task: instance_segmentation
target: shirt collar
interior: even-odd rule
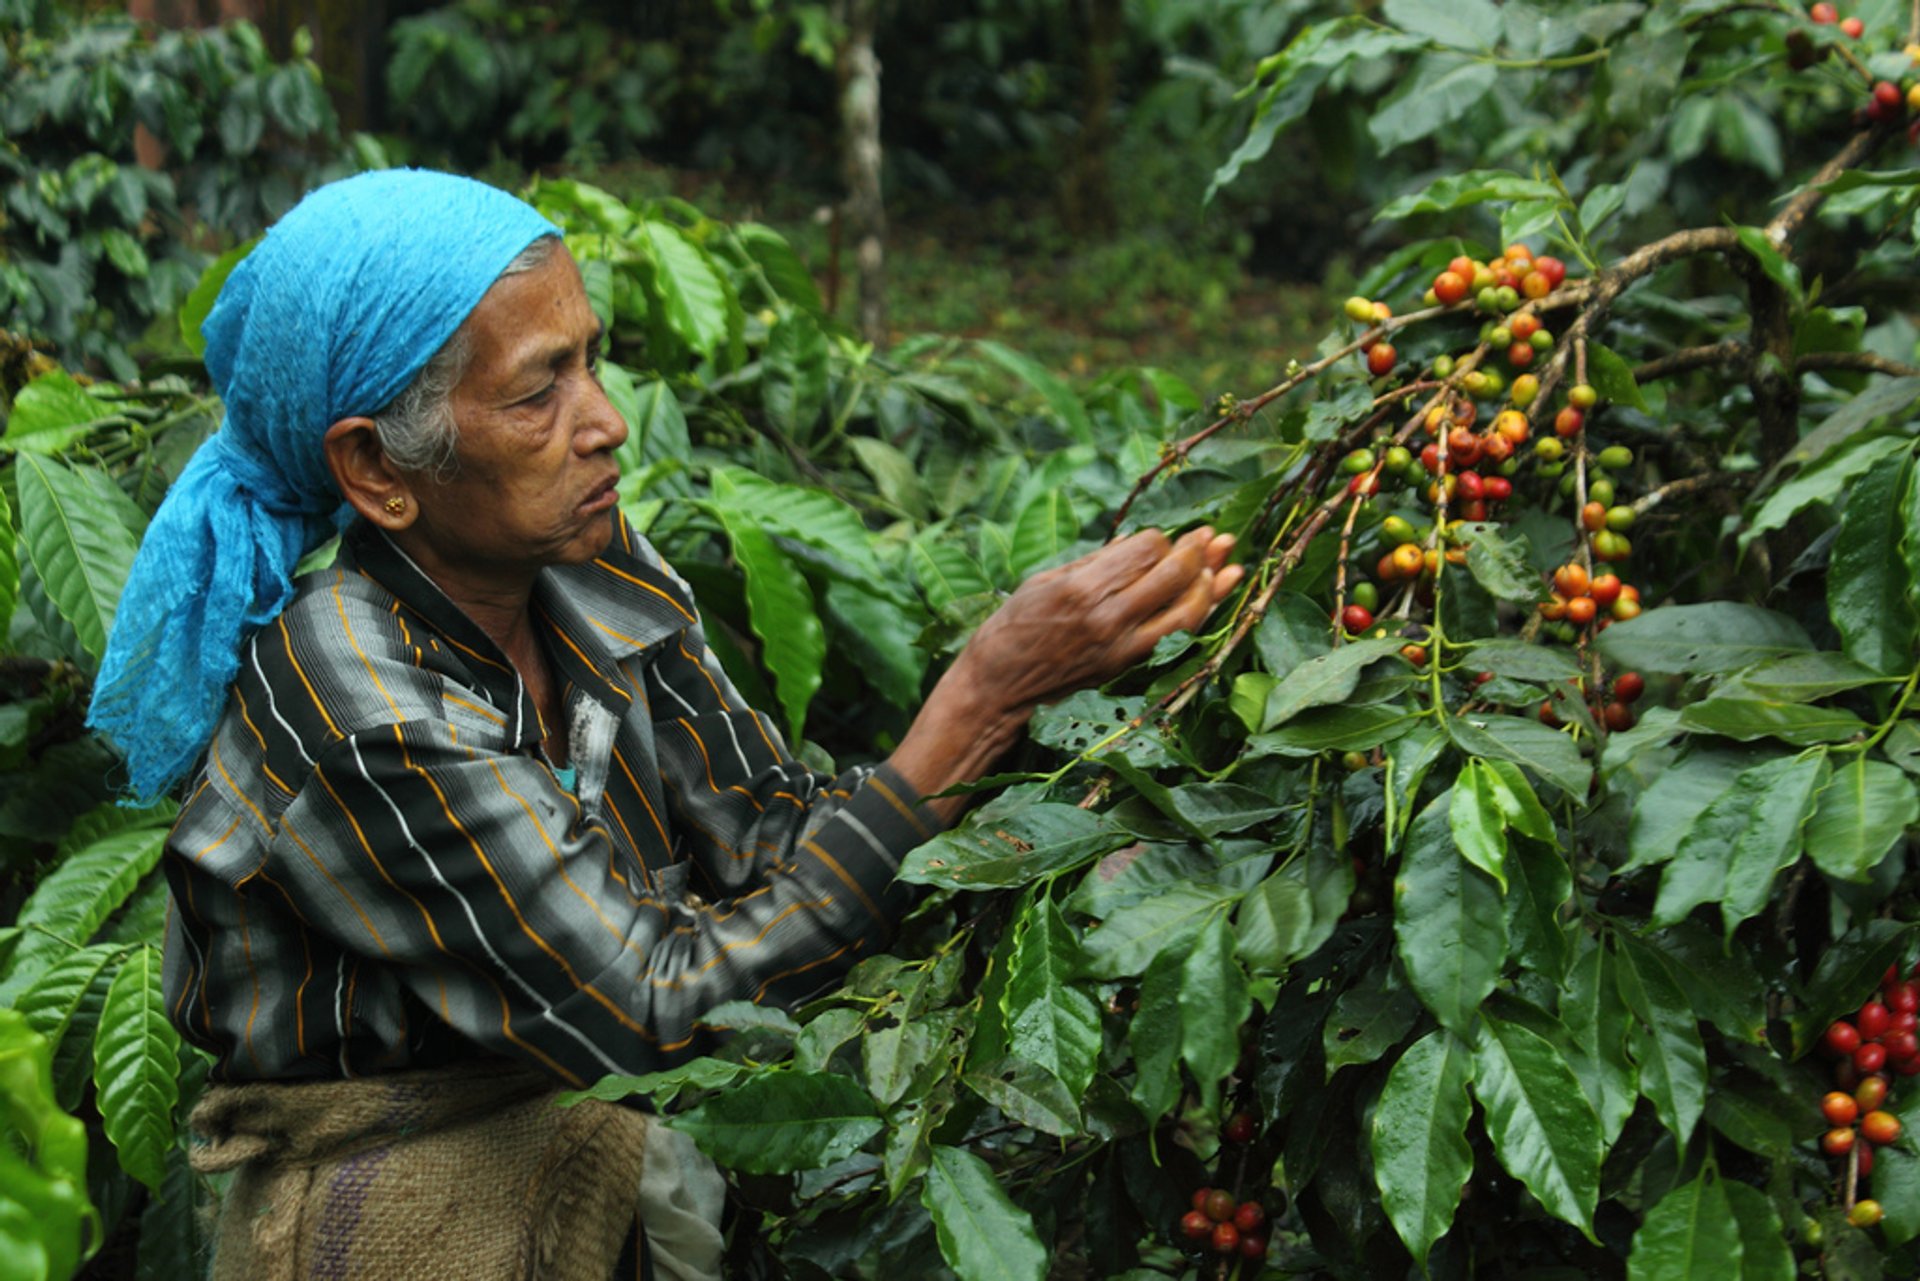
[[[616,714],[624,716],[632,696],[619,680],[618,662],[692,626],[697,614],[685,586],[653,558],[652,550],[616,508],[612,514],[612,537],[603,553],[586,564],[553,566],[540,571],[532,606],[552,640],[547,649],[563,687],[570,684]],[[518,674],[494,641],[376,526],[357,520],[343,536],[340,559],[345,570],[361,572],[391,592],[400,604],[452,645],[484,692],[502,708],[517,707],[523,745],[538,744],[538,718]]]

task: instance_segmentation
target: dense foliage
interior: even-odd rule
[[[274,60],[252,26],[154,33],[119,15],[80,16],[35,0],[5,0],[0,9],[0,305],[7,318],[0,329],[52,344],[67,363],[127,379],[138,371],[131,348],[157,319],[167,325],[206,264],[208,236],[249,237],[287,210],[309,185],[358,167],[346,161],[334,111],[304,50],[287,63]],[[136,163],[136,129],[145,128],[165,169]],[[358,138],[359,164],[379,163],[377,146]]]
[[[1920,956],[1910,852],[1920,812],[1920,386],[1906,288],[1920,182],[1907,163],[1912,16],[1890,0],[1860,5],[1861,34],[1772,5],[1389,0],[1376,14],[1306,25],[1257,68],[1248,132],[1220,184],[1309,122],[1362,166],[1417,153],[1431,168],[1378,212],[1384,255],[1360,282],[1343,328],[1241,397],[1207,398],[1160,370],[1117,369],[1081,389],[998,344],[925,337],[881,353],[848,339],[779,235],[671,201],[626,202],[570,178],[538,182],[529,196],[562,225],[614,343],[605,385],[634,428],[623,450],[622,504],[694,585],[728,669],[816,755],[884,752],[942,659],[1021,577],[1125,529],[1209,522],[1238,534],[1250,579],[1201,635],[1172,638],[1122,682],[1045,710],[980,809],[907,859],[905,878],[931,888],[894,950],[802,1009],[717,1008],[728,1051],[594,1093],[646,1096],[731,1171],[734,1276],[926,1276],[936,1255],[958,1276],[1493,1275],[1879,1277],[1920,1267],[1920,1092],[1900,1069],[1904,969]],[[0,439],[0,771],[5,871],[26,901],[0,940],[0,1080],[15,1141],[0,1153],[0,1255],[52,1276],[143,1207],[137,1247],[150,1274],[193,1275],[195,1199],[176,1134],[200,1073],[158,1007],[155,863],[167,813],[111,807],[108,749],[80,732],[77,715],[144,518],[217,408],[185,379],[83,385],[53,370],[20,391]],[[1258,1203],[1258,1262],[1182,1232],[1199,1188]],[[1880,1071],[1892,1119],[1821,1148],[1822,1095]],[[74,1116],[93,1143],[83,1201]]]

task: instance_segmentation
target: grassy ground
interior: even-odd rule
[[[1089,240],[1068,236],[1049,209],[997,200],[967,207],[923,201],[890,209],[887,270],[891,330],[896,339],[925,332],[998,339],[1077,379],[1089,379],[1116,365],[1157,365],[1186,379],[1204,396],[1255,393],[1277,381],[1288,360],[1305,354],[1326,328],[1333,311],[1317,289],[1262,281],[1245,270],[1245,238],[1206,229],[1195,192],[1185,232],[1122,216],[1123,229],[1107,239]],[[830,238],[823,202],[793,189],[751,190],[696,173],[629,164],[578,175],[625,196],[673,194],[718,217],[758,219],[776,228],[792,242],[824,290],[832,276]],[[851,249],[842,249],[836,314],[853,322],[855,271]]]

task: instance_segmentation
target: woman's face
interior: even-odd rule
[[[451,396],[458,431],[456,475],[441,483],[423,477],[409,486],[419,507],[405,542],[429,573],[508,584],[546,565],[585,562],[603,550],[611,534],[606,512],[615,504],[618,469],[612,454],[626,439],[627,427],[599,385],[595,370],[601,331],[570,255],[559,248],[536,269],[496,281],[463,326],[472,352],[467,371]]]

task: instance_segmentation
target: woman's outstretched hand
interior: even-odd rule
[[[1031,577],[982,625],[934,691],[891,762],[924,796],[980,776],[1016,741],[1035,707],[1112,678],[1145,658],[1161,638],[1179,630],[1194,630],[1243,577],[1243,567],[1227,563],[1234,539],[1203,526],[1171,541],[1158,530],[1141,531],[1070,563]],[[931,803],[947,819],[958,813],[964,797]]]

